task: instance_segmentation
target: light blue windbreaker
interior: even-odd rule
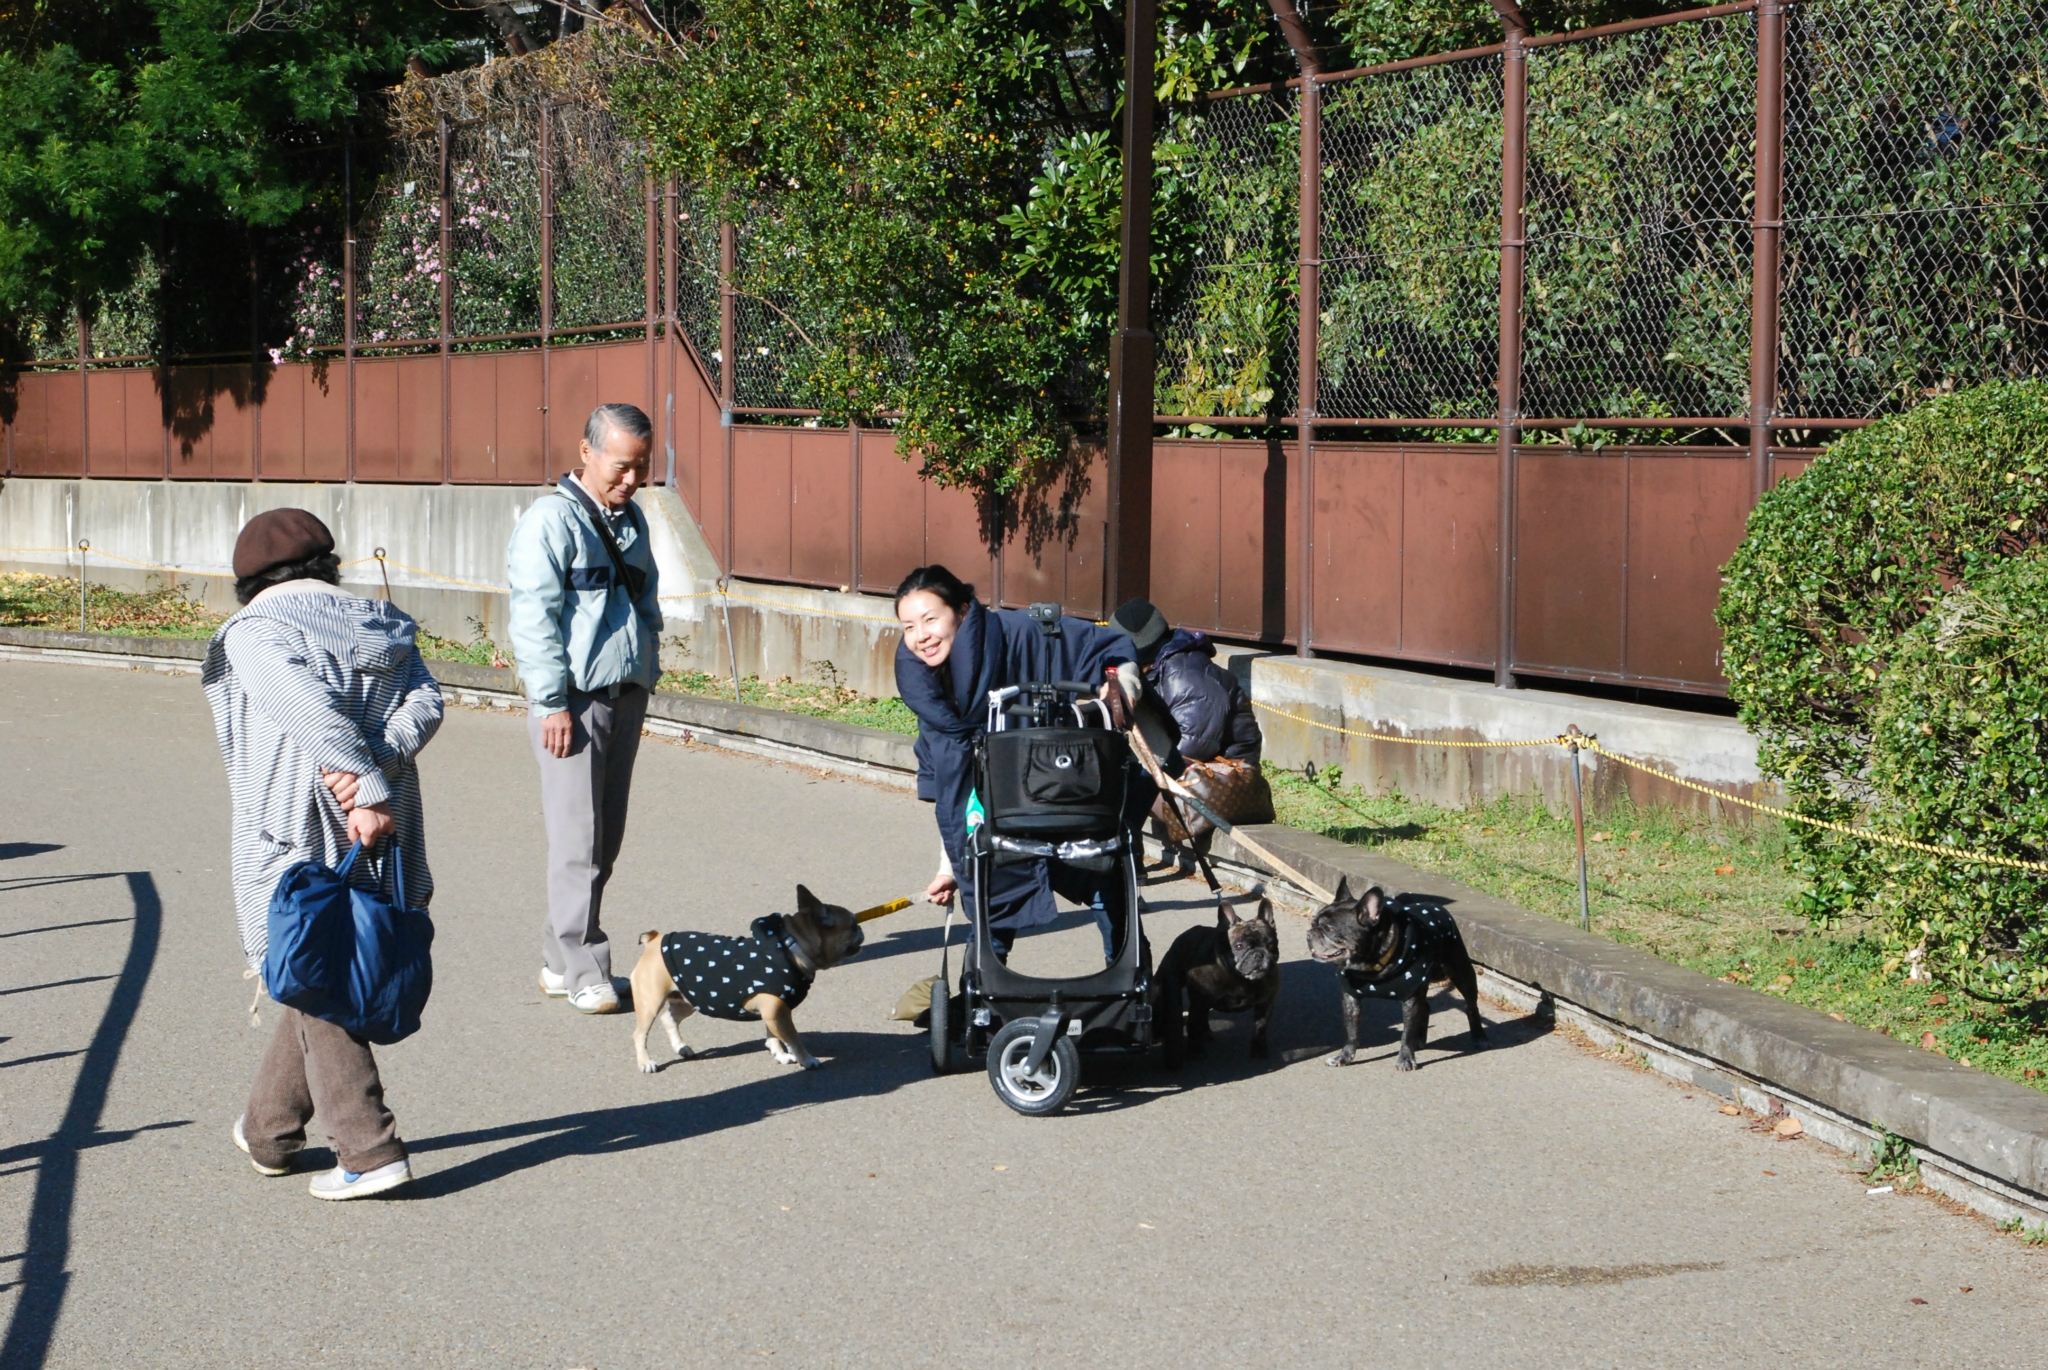
[[[628,565],[645,571],[645,586],[636,604],[616,578],[613,565],[592,518],[576,494],[560,486],[535,502],[518,521],[507,549],[511,643],[532,711],[542,716],[566,709],[571,688],[594,693],[629,683],[653,690],[660,676],[658,635],[664,623],[658,604],[658,577],[642,514],[632,507],[605,517]]]

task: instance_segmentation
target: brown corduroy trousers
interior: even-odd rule
[[[316,1116],[332,1141],[341,1167],[354,1173],[364,1173],[406,1157],[406,1148],[397,1136],[394,1116],[385,1104],[380,1076],[370,1045],[333,1024],[279,1004],[281,1020],[260,1063],[244,1115],[243,1131],[252,1159],[267,1166],[283,1166],[306,1139],[306,1123]]]

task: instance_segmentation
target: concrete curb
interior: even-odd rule
[[[1342,878],[1449,899],[1489,993],[1529,1011],[1553,1012],[1607,1048],[1624,1047],[1667,1076],[1732,1099],[1761,1114],[1794,1116],[1815,1139],[1867,1159],[1881,1127],[1914,1143],[1928,1186],[1998,1220],[2048,1221],[2048,1096],[1761,993],[1709,978],[1437,876],[1323,836],[1269,824],[1252,830],[1257,839],[1312,878],[1332,888]],[[661,693],[650,704],[648,731],[910,788],[916,773],[912,739],[904,735],[701,697]],[[196,673],[205,642],[0,627],[0,657]],[[429,668],[460,702],[508,708],[522,705],[514,670],[434,660]],[[1224,837],[1215,846],[1224,869],[1245,881],[1269,877],[1264,867]],[[1307,896],[1280,884],[1275,890],[1305,906]]]
[[[1928,1185],[1996,1218],[2048,1219],[2048,1094],[1978,1071],[1807,1008],[1708,977],[1434,875],[1329,838],[1268,824],[1249,830],[1257,840],[1326,888],[1348,876],[1352,882],[1438,895],[1449,901],[1474,959],[1492,973],[1493,992],[1528,1009],[1554,1010],[1609,1046],[1626,1043],[1662,1074],[1740,1101],[1757,1112],[1795,1116],[1815,1138],[1862,1157],[1870,1155],[1879,1126],[1914,1143]],[[1257,859],[1220,837],[1216,853],[1245,870],[1265,873]]]

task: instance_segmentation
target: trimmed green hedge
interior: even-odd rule
[[[1769,492],[1751,514],[1746,539],[1726,568],[1719,612],[1729,690],[1758,741],[1763,771],[1783,782],[1800,812],[1845,823],[1872,822],[1940,842],[1980,846],[2033,860],[2048,856],[2027,827],[2010,820],[2023,773],[1937,746],[1879,748],[1880,716],[1928,724],[1960,746],[1968,731],[1941,701],[1967,705],[2039,740],[2041,714],[1992,698],[2012,682],[1993,683],[1973,656],[1934,667],[1960,639],[1920,627],[1958,585],[2000,595],[2001,612],[2021,614],[2006,598],[2036,582],[2005,581],[2005,562],[2048,540],[2048,385],[2003,382],[1944,397],[1840,439],[1806,472]],[[2020,944],[2012,928],[1993,934],[1991,908],[2026,898],[2020,874],[1965,866],[1936,878],[1927,860],[1902,861],[1895,851],[1817,830],[1800,830],[1799,859],[1810,882],[1804,912],[1819,922],[1875,906],[1889,917],[1894,938],[1916,945],[1924,932],[1935,968],[1982,991],[2003,982],[1987,967]],[[1937,888],[1946,889],[1942,930],[1918,927]],[[1956,894],[1965,885],[2000,891],[1973,914]],[[1978,767],[1974,784],[1958,785],[1949,771]],[[1955,695],[1956,681],[1986,680]],[[2000,670],[2026,670],[2018,656]]]

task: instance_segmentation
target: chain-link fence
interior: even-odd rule
[[[647,163],[590,81],[569,87],[514,63],[394,95],[391,139],[305,152],[350,165],[304,225],[237,243],[171,242],[88,321],[89,352],[99,359],[227,353],[254,346],[310,357],[343,347],[351,292],[357,348],[380,351],[529,346],[551,324],[554,341],[638,331],[672,296],[680,330],[717,378],[729,364],[742,409],[815,408],[820,390],[874,379],[820,371],[862,351],[813,342],[861,335],[860,301],[791,298],[769,254],[741,212],[732,358],[721,355],[718,205],[680,186],[666,246],[650,252]],[[1963,384],[2043,373],[2048,346],[2048,0],[1802,0],[1786,22],[1777,414],[1818,419],[1866,419]],[[1527,54],[1524,292],[1518,369],[1521,416],[1533,422],[1749,416],[1752,347],[1773,345],[1766,316],[1751,312],[1760,15],[1739,13],[1530,43]],[[1506,59],[1497,53],[1343,77],[1321,89],[1317,412],[1334,420],[1482,420],[1498,414]],[[1155,294],[1157,412],[1195,418],[1285,417],[1293,410],[1301,359],[1296,335],[1302,102],[1286,88],[1208,99],[1160,119],[1155,257],[1169,267]],[[77,326],[24,329],[34,357],[55,364],[78,357]],[[902,340],[886,340],[868,359],[884,371],[908,366]],[[342,199],[353,205],[355,277],[345,280]],[[672,256],[676,280],[648,279]]]
[[[1993,376],[2039,376],[2048,353],[2048,5],[2007,0],[1810,0],[1792,10],[1786,88],[1783,338],[1779,356],[1782,411],[1803,416],[1857,417],[1898,410],[1926,396]]]
[[[1499,240],[1501,192],[1502,69],[1499,56],[1420,67],[1334,85],[1323,98],[1319,412],[1335,417],[1473,417],[1491,414],[1498,358]]]
[[[1156,170],[1162,204],[1156,218],[1157,257],[1179,263],[1178,279],[1164,282],[1156,300],[1157,402],[1161,413],[1202,417],[1255,416],[1292,409],[1295,367],[1299,131],[1290,95],[1285,90],[1207,101],[1164,122]]]
[[[1522,362],[1522,411],[1533,417],[1733,416],[1747,404],[1751,261],[1750,220],[1756,83],[1753,19],[1740,15],[1531,49],[1528,58],[1527,274]]]

